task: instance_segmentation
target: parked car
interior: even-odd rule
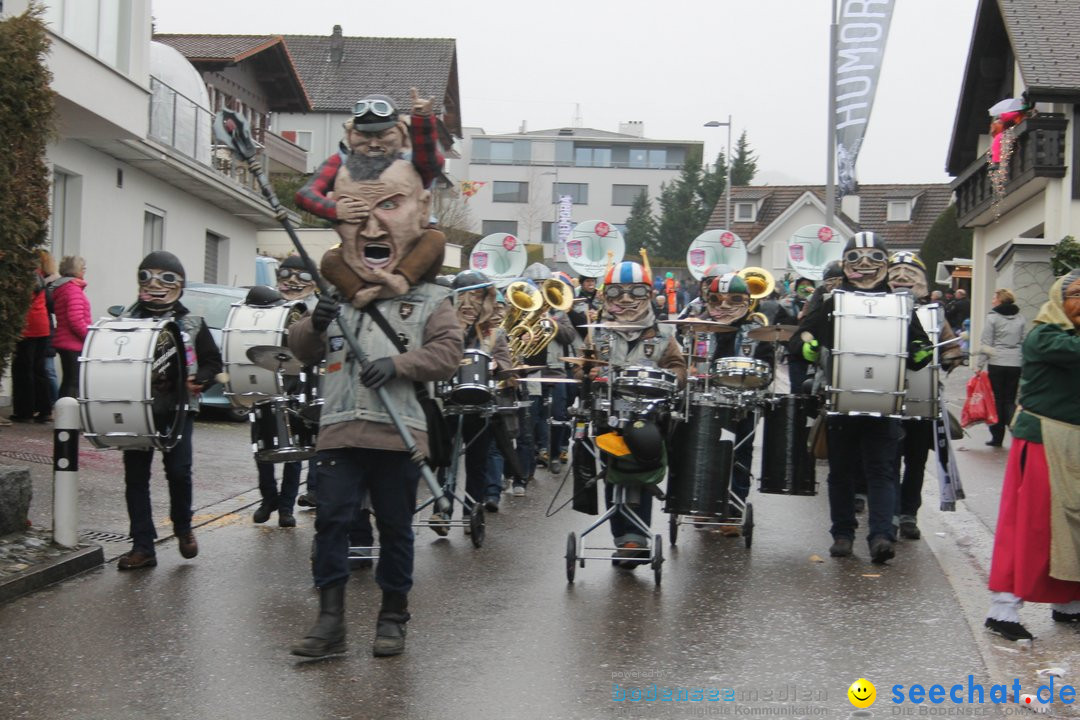
[[[181,301],[192,314],[202,316],[219,348],[222,348],[222,330],[226,322],[232,305],[243,300],[247,296],[248,289],[229,286],[198,283],[189,283],[185,287]],[[218,383],[200,396],[200,408],[211,408],[225,413],[232,419],[239,421],[247,419],[248,409],[233,407],[224,393],[224,386]]]
[[[256,256],[256,263],[255,284],[276,287],[278,283],[277,272],[280,265],[279,261],[275,258],[268,256]]]

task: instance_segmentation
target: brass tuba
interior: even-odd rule
[[[509,349],[515,362],[540,353],[554,338],[558,331],[557,322],[548,315],[552,309],[566,312],[571,308],[574,300],[572,289],[560,280],[552,278],[543,281],[539,291],[531,285],[524,283],[541,297],[539,307],[519,314],[511,327],[507,328]],[[508,287],[509,292],[517,282]]]
[[[766,269],[759,267],[747,267],[735,273],[742,278],[746,283],[750,293],[751,299],[756,301],[767,297],[772,294],[775,288],[775,281],[771,273]]]

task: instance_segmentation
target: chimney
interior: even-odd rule
[[[855,194],[846,195],[841,198],[841,212],[850,218],[854,223],[860,223],[860,206],[861,202],[859,196]]]
[[[643,121],[628,121],[619,123],[619,131],[621,134],[625,134],[640,138],[644,138],[644,132]]]
[[[527,131],[527,124],[526,120],[522,119],[519,130],[519,134],[525,134]]]
[[[342,27],[339,25],[334,25],[330,41],[330,63],[339,64],[343,61],[344,47],[342,32]]]

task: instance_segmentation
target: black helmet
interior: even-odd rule
[[[838,278],[843,278],[844,274],[841,262],[837,260],[831,262],[826,265],[823,271],[823,280],[826,280]]]
[[[398,111],[392,99],[385,95],[379,94],[372,94],[360,99],[354,106],[354,113],[353,126],[356,130],[364,132],[379,132],[398,124]]]
[[[663,455],[663,438],[659,428],[655,423],[641,420],[636,420],[622,431],[622,436],[634,459],[644,469],[654,469],[661,467]]]
[[[275,288],[263,285],[258,285],[250,288],[244,300],[244,304],[253,306],[268,307],[280,304],[284,301],[279,291]]]
[[[887,245],[884,238],[878,233],[867,231],[855,233],[845,244],[844,252],[854,249],[867,248],[875,248],[880,249],[888,253]]]
[[[283,260],[280,265],[281,268],[291,268],[303,270],[307,270],[307,266],[299,255],[290,255]]]
[[[492,281],[483,274],[475,270],[464,270],[456,275],[453,280],[452,285],[453,289],[457,290],[461,290],[465,288],[474,289],[478,289],[482,287],[488,287],[492,285]]]

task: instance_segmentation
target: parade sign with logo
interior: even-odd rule
[[[704,232],[692,241],[687,252],[687,267],[695,279],[701,281],[706,269],[713,265],[721,265],[723,272],[738,271],[747,265],[747,253],[744,242],[736,233],[723,229],[715,229]]]
[[[839,260],[843,252],[844,240],[835,229],[829,226],[817,224],[810,224],[799,228],[788,241],[788,258],[790,267],[802,277],[816,281],[821,281],[825,266],[835,260]]]
[[[527,251],[525,245],[516,236],[506,233],[496,233],[487,236],[478,241],[470,254],[469,268],[480,272],[497,283],[503,280],[509,280],[520,276],[527,262]]]
[[[619,230],[609,223],[601,220],[588,220],[577,223],[566,243],[566,261],[580,275],[590,277],[600,277],[608,267],[609,251],[614,262],[620,262],[625,252],[625,241]]]

